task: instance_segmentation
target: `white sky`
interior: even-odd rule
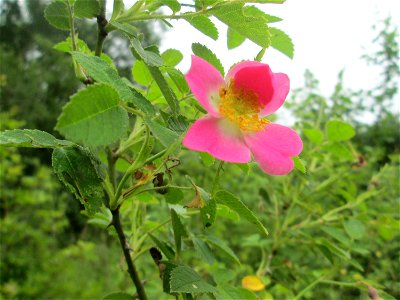
[[[376,34],[372,29],[373,24],[391,15],[394,22],[400,27],[400,0],[288,0],[283,4],[265,4],[258,6],[267,13],[281,17],[283,21],[271,24],[285,31],[293,40],[295,47],[295,54],[292,60],[272,49],[267,50],[263,62],[268,63],[274,72],[283,72],[289,74],[292,88],[299,87],[303,84],[303,74],[308,67],[320,81],[321,92],[328,96],[333,90],[339,71],[345,67],[345,84],[353,89],[373,87],[378,77],[373,68],[367,67],[365,62],[360,58],[363,54],[372,53],[376,48],[372,41]],[[174,48],[183,52],[184,58],[178,67],[185,73],[190,66],[191,43],[196,42],[204,44],[212,50],[220,59],[226,70],[237,61],[245,59],[253,59],[261,48],[248,40],[236,49],[228,50],[226,44],[226,26],[213,18],[219,31],[219,39],[215,41],[199,32],[183,20],[170,22],[175,27],[163,35],[161,49],[163,51],[169,48]],[[127,8],[133,0],[125,0]],[[182,0],[181,3],[192,3],[188,0]]]

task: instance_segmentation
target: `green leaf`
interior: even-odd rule
[[[83,66],[89,75],[96,81],[104,83],[108,83],[114,87],[117,91],[121,99],[131,103],[141,110],[147,114],[154,114],[154,109],[150,102],[140,94],[134,89],[129,87],[119,76],[116,70],[112,68],[109,64],[102,59],[98,57],[77,52],[71,52],[74,59]]]
[[[338,142],[348,140],[350,139],[355,135],[355,131],[353,127],[349,124],[339,120],[331,120],[327,122],[326,128],[327,136],[330,141]]]
[[[179,112],[179,103],[177,98],[175,94],[172,90],[158,67],[155,67],[149,66],[149,70],[153,78],[157,84],[164,97],[171,109],[174,113],[176,116]]]
[[[171,89],[163,75],[158,67],[163,64],[161,57],[156,53],[152,51],[143,49],[141,44],[139,40],[133,39],[131,42],[131,47],[133,55],[139,60],[143,60],[143,62],[147,65],[150,72],[153,78],[157,84],[164,97],[174,114],[179,114],[179,103],[175,94]]]
[[[350,254],[346,251],[337,246],[329,241],[325,239],[321,239],[323,240],[316,242],[320,245],[322,245],[324,246],[333,254],[347,261],[350,259]]]
[[[159,204],[159,203],[158,199],[154,197],[154,195],[147,192],[143,193],[140,194],[136,195],[135,194],[135,198],[139,201],[143,203],[150,204]]]
[[[144,97],[141,93],[134,89],[135,88],[130,87],[131,97],[128,101],[145,113],[148,115],[154,115],[155,113],[155,109],[154,107],[149,100]]]
[[[333,227],[327,227],[325,226],[321,228],[322,230],[337,240],[347,247],[352,243],[344,233],[343,230]]]
[[[22,129],[14,129],[0,132],[0,145],[10,147],[21,147],[44,148],[56,148],[75,145],[69,141],[56,139],[54,136],[46,132],[38,130]]]
[[[220,61],[214,53],[204,45],[197,43],[193,43],[192,46],[192,50],[195,55],[200,57],[207,61],[211,64],[224,76],[224,69]]]
[[[76,94],[71,97],[71,101],[64,106],[63,111],[58,120],[56,127],[57,130],[71,140],[82,143],[89,146],[94,146],[108,145],[120,139],[126,132],[128,125],[128,115],[125,109],[119,106],[119,95],[109,84],[95,84],[81,90]]]
[[[169,187],[167,193],[165,194],[164,195],[166,202],[172,204],[177,204],[181,202],[182,201],[184,196],[182,190],[177,188],[173,188]]]
[[[69,22],[70,15],[68,7],[68,4],[65,2],[56,0],[52,2],[45,8],[44,15],[47,21],[53,26],[61,30],[70,30],[70,20]]]
[[[330,143],[326,145],[325,144],[324,149],[325,149],[332,153],[333,155],[341,160],[353,160],[353,154],[350,150],[348,146],[338,143]]]
[[[268,23],[272,23],[282,21],[282,19],[278,17],[267,14],[266,13],[255,6],[244,6],[243,8],[243,12],[246,16],[250,16],[263,18],[264,21]]]
[[[249,175],[252,168],[252,165],[249,163],[241,163],[239,164],[235,164],[235,166],[243,172],[246,176]]]
[[[342,223],[346,232],[352,239],[361,239],[365,234],[365,225],[356,219],[350,219]]]
[[[235,287],[234,287],[230,284],[218,284],[218,293],[217,295],[218,299],[241,299],[241,297],[242,295],[237,291]]]
[[[132,69],[132,73],[133,79],[134,80],[138,83],[146,87],[150,85],[153,80],[153,79],[147,67],[143,61],[137,60],[134,64]]]
[[[130,300],[134,299],[132,295],[122,292],[114,292],[116,293],[112,293],[104,297],[103,300]]]
[[[235,279],[236,275],[234,272],[226,272],[228,271],[224,268],[220,269],[217,269],[213,271],[212,275],[214,282],[216,282],[218,286],[219,289],[220,285],[227,283]]]
[[[181,7],[180,3],[176,0],[162,0],[161,2],[165,5],[167,6],[175,13],[179,11],[180,11]]]
[[[271,46],[277,50],[284,54],[290,58],[293,59],[294,53],[294,45],[291,39],[286,33],[281,30],[276,28],[270,27],[269,29],[271,36]]]
[[[118,17],[118,22],[121,23],[127,24],[127,22],[130,22],[131,18],[143,13],[143,5],[145,4],[143,0],[139,0],[141,1],[136,1],[129,9],[125,10],[122,14],[120,13]]]
[[[207,244],[204,241],[194,237],[192,237],[193,244],[196,251],[199,255],[202,260],[205,260],[208,264],[212,265],[213,264],[215,260],[214,256],[211,251]]]
[[[172,116],[168,118],[167,123],[167,127],[175,132],[179,134],[181,134],[185,132],[189,125],[188,121],[187,120],[184,116],[180,115],[178,117]]]
[[[230,247],[226,245],[224,241],[221,240],[211,236],[207,236],[207,242],[215,248],[219,250],[224,256],[225,257],[234,262],[240,265],[240,261],[239,259]]]
[[[171,66],[173,67],[180,63],[183,58],[183,56],[181,52],[175,49],[168,49],[162,53],[161,56],[163,63],[163,65],[167,66]]]
[[[239,221],[240,221],[240,217],[238,213],[228,207],[224,205],[218,204],[217,207],[217,216],[220,217],[228,219],[236,222]]]
[[[318,145],[322,143],[323,141],[323,132],[317,129],[304,129],[303,131],[306,137],[313,143]]]
[[[53,49],[55,49],[62,52],[69,52],[73,50],[72,47],[71,37],[67,37],[65,41],[60,42],[53,46]],[[91,51],[87,45],[84,41],[76,37],[75,36],[75,41],[77,45],[77,49],[81,52],[87,53],[91,53]]]
[[[324,257],[328,259],[328,260],[332,265],[334,262],[334,260],[331,252],[327,247],[323,245],[317,244],[317,246],[320,251],[324,256]]]
[[[208,227],[212,226],[215,220],[216,216],[216,200],[208,193],[199,187],[196,186],[196,190],[201,199],[204,204],[200,209],[200,213],[203,225],[206,227]]]
[[[211,167],[215,162],[215,158],[206,152],[199,152],[199,154],[203,163],[206,167]]]
[[[266,228],[264,226],[254,214],[242,201],[232,194],[226,191],[222,190],[220,190],[215,194],[215,198],[217,202],[225,205],[235,211],[242,217],[257,227],[264,235],[268,236],[268,232]]]
[[[179,253],[181,249],[181,243],[182,237],[187,236],[189,236],[188,235],[178,215],[174,209],[171,209],[171,218],[172,226],[174,233],[174,237],[176,249],[177,253]]]
[[[138,30],[136,27],[130,24],[126,23],[120,23],[115,21],[111,21],[108,23],[110,27],[111,26],[112,26],[121,32],[125,33],[126,34],[131,38],[133,38],[137,36]]]
[[[179,90],[182,94],[188,94],[190,91],[190,89],[184,76],[181,71],[171,67],[165,68],[165,69],[169,77],[171,78],[175,85]]]
[[[95,81],[103,83],[108,83],[116,89],[120,95],[121,99],[128,101],[132,99],[132,96],[128,86],[124,82],[119,76],[116,70],[110,66],[107,62],[100,58],[96,56],[86,54],[78,52],[71,52],[71,54],[76,61],[87,71],[88,75],[92,77]]]
[[[259,300],[259,298],[254,292],[244,288],[240,287],[236,287],[236,291],[239,293],[239,297],[238,299],[255,300]]]
[[[171,294],[170,282],[171,280],[171,275],[172,271],[179,265],[169,262],[163,262],[163,263],[165,266],[165,268],[162,280],[163,282],[163,291],[166,293]]]
[[[251,16],[245,15],[243,8],[244,4],[239,2],[233,3],[226,2],[220,5],[216,6],[214,10],[212,11],[214,16],[227,25],[245,37],[264,48],[269,47],[271,42],[270,39],[270,35],[266,21],[264,17],[258,16]]]
[[[268,21],[267,14],[263,11],[258,8],[258,7],[251,5],[247,5],[249,6],[244,6],[242,9],[245,16],[255,17],[259,17],[263,19],[266,23]]]
[[[240,34],[235,30],[230,27],[228,27],[227,36],[227,45],[228,49],[232,49],[237,47],[241,45],[246,39],[247,38]]]
[[[123,14],[124,8],[124,4],[123,0],[114,0],[113,5],[113,10],[112,15],[110,19],[110,21],[112,21],[116,19],[122,12]]]
[[[214,40],[217,40],[219,35],[218,31],[216,27],[212,21],[207,17],[202,15],[198,16],[185,18],[185,20],[191,24],[194,27],[204,34],[208,36]]]
[[[88,215],[93,215],[100,210],[101,206],[102,206],[103,192],[102,184],[104,176],[102,172],[100,162],[87,150],[80,147],[66,147],[64,148],[57,148],[53,151],[52,158],[52,163],[54,171],[60,180],[75,196],[83,204]]]
[[[267,14],[265,14],[265,16],[267,20],[268,23],[273,23],[282,21],[283,19],[279,17]]]
[[[171,271],[170,286],[171,292],[196,293],[215,293],[216,291],[215,287],[209,284],[203,280],[199,274],[189,267],[185,266],[179,266]]]
[[[146,124],[150,129],[153,134],[161,143],[163,146],[168,147],[175,143],[179,138],[179,135],[177,134],[173,131],[165,127],[154,121],[152,121],[148,118],[144,120]]]
[[[152,239],[157,246],[169,260],[174,259],[175,257],[175,253],[173,249],[166,243],[162,241],[161,241],[151,234],[149,233],[150,238]]]
[[[146,8],[150,11],[154,11],[164,5],[169,7],[174,13],[178,12],[181,8],[179,1],[175,0],[153,0],[149,1],[147,1],[148,3],[148,7]]]
[[[292,159],[294,163],[294,167],[299,171],[304,174],[306,174],[306,168],[304,163],[303,160],[302,160],[298,157],[292,157]]]
[[[158,67],[163,65],[163,62],[161,58],[158,54],[153,52],[154,51],[145,50],[138,39],[132,39],[131,42],[131,48],[134,55],[137,59],[142,60],[143,60],[145,64],[149,66]]]
[[[197,186],[192,182],[194,186],[196,192],[195,196],[192,200],[186,207],[189,208],[195,208],[200,209],[200,213],[202,222],[205,227],[209,227],[214,223],[216,215],[216,202],[214,198],[208,193],[201,188]]]
[[[87,221],[88,224],[92,224],[101,228],[104,230],[108,228],[106,227],[109,227],[112,221],[112,215],[110,211],[104,207],[103,208],[103,209],[95,214]]]
[[[93,18],[97,16],[99,14],[100,10],[100,6],[98,1],[96,0],[75,0],[74,7],[74,15],[78,18]]]

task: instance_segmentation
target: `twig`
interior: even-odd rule
[[[107,21],[105,17],[106,7],[106,1],[104,0],[101,6],[101,10],[99,15],[97,16],[98,32],[97,42],[95,51],[95,55],[100,57],[101,55],[104,41],[108,34],[105,28],[108,22]]]
[[[116,230],[118,235],[119,240],[123,251],[128,268],[128,272],[133,282],[136,287],[138,298],[142,300],[147,300],[147,297],[142,282],[141,282],[137,271],[131,257],[129,247],[126,240],[126,237],[123,231],[120,219],[119,207],[116,209],[111,211],[113,218],[112,224]]]

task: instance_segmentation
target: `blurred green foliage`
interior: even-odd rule
[[[60,114],[63,106],[69,98],[81,85],[76,79],[70,57],[59,51],[55,51],[53,47],[56,43],[64,41],[69,33],[60,31],[51,26],[45,19],[43,13],[48,1],[41,0],[29,1],[4,0],[0,2],[0,59],[1,63],[0,80],[0,106],[2,111],[10,110],[13,106],[17,108],[17,118],[25,121],[25,128],[33,128],[57,134],[54,130],[57,118]],[[128,41],[121,38],[120,34],[112,33],[105,43],[104,48],[105,53],[109,54],[118,68],[121,75],[131,78],[131,67],[133,59],[128,47]],[[95,21],[79,20],[79,37],[83,39],[93,51],[95,47],[97,26]],[[143,24],[139,25],[144,33],[144,45],[159,43],[159,36],[155,34],[150,34],[151,30],[149,25]]]
[[[327,98],[319,92],[317,79],[307,71],[304,87],[294,92],[288,106],[296,121],[296,127],[301,132],[305,147],[301,159],[306,167],[306,172],[296,171],[286,177],[270,177],[261,172],[255,164],[223,166],[219,180],[220,187],[233,193],[251,208],[271,232],[267,239],[227,207],[219,206],[216,224],[204,230],[200,214],[181,219],[187,231],[182,236],[181,260],[193,265],[201,276],[217,284],[220,298],[233,293],[231,287],[240,285],[245,275],[258,275],[266,289],[255,293],[264,299],[368,299],[368,289],[376,288],[381,298],[400,299],[399,278],[399,162],[399,114],[388,107],[394,107],[398,96],[395,83],[399,79],[397,31],[387,21],[377,40],[383,40],[382,51],[369,55],[369,60],[383,67],[383,74],[390,74],[376,88],[367,92],[347,90],[341,74],[333,94]],[[50,168],[26,152],[8,148],[0,148],[1,169],[0,178],[1,247],[0,290],[2,297],[24,299],[97,299],[116,291],[135,292],[129,280],[120,269],[125,268],[113,229],[106,229],[110,219],[106,212],[99,213],[88,222],[79,214],[80,206],[60,185]],[[64,102],[78,86],[71,67],[70,58],[52,49],[54,43],[65,39],[42,19],[43,5],[27,1],[28,9],[32,16],[29,22],[24,22],[18,2],[8,0],[2,3],[2,15],[6,17],[0,28],[2,32],[1,50],[2,70],[0,75],[2,111],[0,115],[1,130],[19,128],[26,125],[51,132]],[[147,192],[134,197],[136,201],[126,201],[121,211],[130,245],[136,245],[145,238],[141,248],[135,251],[135,260],[140,257],[139,271],[147,281],[146,286],[151,299],[168,298],[162,291],[159,275],[160,265],[155,265],[148,252],[157,238],[171,245],[175,243],[171,229],[164,227],[169,221],[168,208],[172,207],[180,213],[192,210],[184,208],[196,195],[192,191],[181,193],[170,189],[153,196]],[[190,185],[186,177],[186,170],[191,170],[192,181],[200,187],[211,187],[219,164],[206,155],[192,152],[179,157],[181,165],[171,169],[171,174],[164,174],[171,184]],[[349,139],[341,140],[331,133],[339,120],[353,125],[357,134],[351,140],[352,130],[347,128]],[[360,122],[360,116],[369,110],[361,101],[366,97],[372,107],[382,107],[370,123]],[[121,73],[130,75],[130,62],[123,53],[115,56],[109,54],[116,59]],[[236,289],[235,293],[251,297],[248,291]],[[147,238],[145,232],[150,230],[156,239]],[[86,42],[93,48],[89,33]]]

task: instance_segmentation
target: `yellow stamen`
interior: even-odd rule
[[[246,131],[258,131],[263,130],[266,124],[271,123],[268,120],[259,118],[258,114],[262,108],[259,103],[257,95],[254,92],[236,88],[232,78],[227,88],[221,88],[219,92],[220,99],[219,108],[221,115],[238,125],[241,130]]]

